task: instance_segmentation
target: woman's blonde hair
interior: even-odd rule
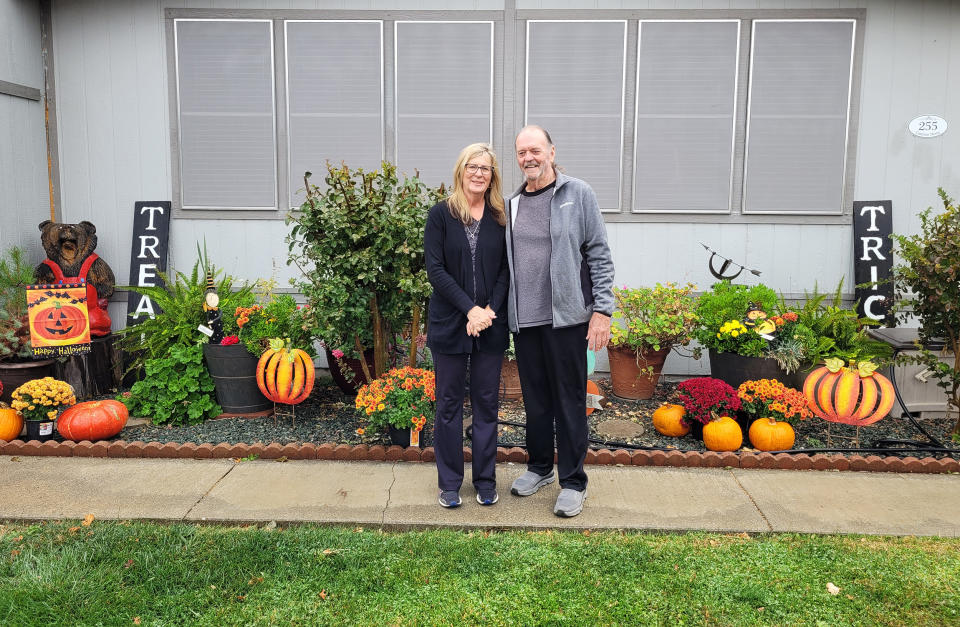
[[[466,146],[460,153],[454,169],[453,188],[447,202],[451,215],[465,224],[471,224],[473,220],[470,211],[469,203],[463,188],[462,179],[468,161],[478,156],[485,154],[489,156],[493,168],[489,185],[484,194],[485,201],[493,209],[492,216],[502,227],[506,223],[502,193],[502,189],[497,158],[491,146],[485,143],[477,143]]]

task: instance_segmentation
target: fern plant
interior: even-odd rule
[[[189,274],[177,271],[173,276],[158,272],[162,285],[152,287],[126,286],[122,288],[148,296],[159,310],[155,316],[117,332],[120,337],[119,346],[133,357],[129,370],[139,370],[147,359],[155,359],[166,355],[172,346],[191,346],[201,344],[205,339],[198,330],[198,326],[207,322],[203,306],[206,285],[205,268],[211,268],[220,301],[224,333],[228,335],[237,333],[236,320],[232,314],[238,306],[249,306],[255,299],[250,285],[235,286],[234,279],[209,265],[205,251],[201,252],[198,246],[198,257]]]

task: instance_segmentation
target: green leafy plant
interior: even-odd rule
[[[894,269],[895,287],[898,299],[896,316],[903,321],[915,315],[920,319],[919,334],[921,344],[936,339],[946,342],[943,353],[936,353],[920,346],[914,356],[902,356],[903,360],[924,365],[946,394],[949,406],[960,412],[960,209],[942,188],[937,190],[943,204],[943,212],[935,214],[931,207],[920,214],[921,232],[912,236],[894,235],[898,256],[905,262]],[[953,432],[954,436],[960,435],[960,413]],[[948,361],[952,352],[952,366]]]
[[[130,369],[136,370],[141,368],[146,360],[163,357],[172,346],[195,346],[202,338],[197,326],[207,323],[206,313],[202,309],[206,290],[205,268],[211,268],[220,300],[219,307],[223,313],[222,320],[225,335],[236,334],[237,329],[235,318],[231,315],[238,306],[250,305],[253,301],[252,286],[246,285],[236,286],[233,278],[210,266],[204,253],[198,249],[198,258],[189,274],[177,272],[172,276],[158,272],[162,282],[161,286],[147,287],[128,286],[122,287],[150,297],[158,311],[155,316],[117,332],[120,337],[119,346],[133,357]]]
[[[311,173],[305,173],[306,199],[299,211],[288,215],[287,222],[292,226],[287,238],[289,254],[288,263],[296,265],[302,272],[302,279],[293,282],[305,296],[310,307],[306,318],[328,348],[360,359],[365,380],[369,383],[405,358],[411,366],[415,364],[423,312],[431,290],[424,266],[423,235],[427,212],[444,194],[443,189],[429,189],[416,176],[399,181],[395,166],[383,161],[381,169],[371,172],[328,164],[324,188],[310,184]],[[375,367],[371,372],[362,356],[369,349],[373,350]]]
[[[146,359],[144,363],[145,377],[133,385],[130,391],[119,395],[116,400],[122,401],[132,415],[150,417],[155,424],[171,424],[175,425],[194,424],[221,413],[221,409],[215,400],[213,380],[205,366],[201,343],[191,345],[173,344],[162,356]]]
[[[623,288],[614,287],[615,304],[614,323],[611,328],[611,345],[630,349],[640,355],[649,350],[656,351],[678,345],[685,345],[689,343],[691,335],[697,324],[696,303],[692,295],[695,285],[689,283],[683,286],[672,283],[664,285],[657,283],[655,287]]]
[[[262,305],[258,304],[247,307],[240,306],[234,311],[239,339],[251,354],[259,357],[269,346],[269,340],[273,338],[284,338],[290,341],[291,346],[302,349],[314,357],[312,332],[307,319],[306,310],[298,306],[293,296],[288,294],[273,295],[269,294]]]
[[[721,327],[733,321],[740,321],[745,317],[752,303],[768,313],[773,311],[778,301],[778,296],[772,289],[762,284],[753,286],[735,285],[725,280],[713,285],[710,291],[704,293],[698,298],[695,312],[699,321],[699,325],[694,335],[700,345],[700,349],[711,349],[722,352],[733,352],[745,356],[762,357],[767,349],[767,341],[762,338],[752,329],[747,333],[742,334],[738,331],[735,337],[732,332],[721,333]],[[695,355],[699,357],[700,350],[696,350]]]
[[[11,361],[17,359],[29,359],[32,355],[27,309],[25,286],[33,283],[33,268],[25,261],[23,249],[13,247],[0,260],[0,361]]]

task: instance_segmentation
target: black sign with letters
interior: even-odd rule
[[[167,265],[169,230],[171,207],[171,201],[159,201],[153,202],[139,201],[135,203],[129,284],[133,286],[159,286],[163,283],[156,271],[166,272]],[[136,324],[146,317],[153,317],[159,310],[150,298],[131,290],[128,294],[128,324]]]
[[[854,251],[854,276],[856,287],[855,296],[858,302],[858,315],[883,322],[883,326],[894,327],[895,323],[890,313],[890,307],[893,303],[893,285],[890,280],[892,269],[892,201],[853,201]],[[865,284],[871,284],[865,287],[860,287]]]

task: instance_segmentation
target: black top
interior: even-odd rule
[[[441,202],[431,208],[426,223],[424,245],[426,268],[433,291],[429,304],[427,342],[432,351],[443,354],[472,353],[475,339],[466,334],[467,312],[474,306],[485,307],[489,305],[498,316],[490,327],[481,332],[475,343],[479,351],[492,353],[503,352],[508,346],[507,315],[507,295],[509,279],[505,245],[505,228],[492,219],[493,209],[487,204],[480,228],[476,250],[476,300],[469,298],[467,291],[473,285],[474,273],[469,244],[461,221],[451,215],[446,202]]]

